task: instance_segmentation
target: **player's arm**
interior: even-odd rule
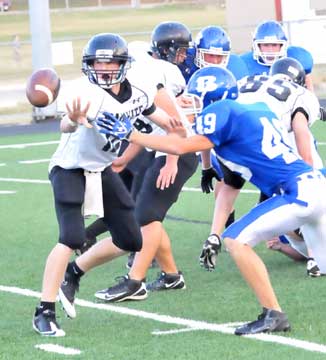
[[[310,74],[306,74],[305,79],[305,85],[307,89],[313,92],[314,92],[314,89],[312,75]]]
[[[111,167],[114,172],[120,172],[126,167],[128,163],[138,155],[143,148],[142,146],[134,144],[129,144],[121,156],[115,159],[112,163]]]
[[[311,150],[311,142],[310,131],[308,125],[308,121],[307,116],[304,111],[297,111],[294,116],[292,120],[292,129],[294,133],[297,149],[300,156],[302,157],[304,161],[313,166],[313,160]]]
[[[194,135],[190,137],[186,138],[181,137],[177,134],[170,134],[166,136],[162,136],[143,134],[139,132],[132,132],[129,137],[129,141],[136,144],[166,153],[178,155],[211,149],[213,145],[210,140],[206,137],[202,135]]]

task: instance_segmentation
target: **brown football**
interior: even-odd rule
[[[38,107],[44,107],[50,105],[57,98],[60,87],[60,79],[57,74],[53,69],[49,68],[43,68],[33,72],[29,78],[26,85],[26,94],[27,98],[32,105]]]

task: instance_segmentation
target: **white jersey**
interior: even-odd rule
[[[186,84],[185,80],[179,68],[170,62],[152,57],[149,53],[150,47],[148,43],[139,41],[136,41],[129,43],[128,48],[130,54],[134,60],[130,70],[128,70],[128,75],[131,76],[141,73],[155,82],[158,88],[164,87],[171,97],[173,99],[184,91]],[[157,135],[164,135],[166,134],[164,130],[152,123],[145,116],[141,116],[138,122],[143,122],[151,126],[151,132]],[[180,116],[185,118],[185,122],[188,123],[177,103],[175,102],[176,107],[180,110]],[[155,156],[161,156],[166,154],[157,151]],[[152,151],[151,149],[147,149],[148,151]]]
[[[121,85],[121,92],[116,96],[109,92],[94,84],[90,83],[86,76],[73,82],[67,87],[60,90],[58,101],[58,111],[66,113],[65,103],[71,104],[73,99],[79,95],[84,106],[89,100],[91,104],[87,114],[87,118],[93,127],[90,129],[80,125],[74,133],[62,133],[60,143],[50,162],[49,171],[56,165],[66,169],[70,169],[81,168],[90,171],[101,171],[109,165],[117,156],[117,151],[102,151],[107,142],[107,137],[99,132],[100,129],[96,123],[96,119],[102,116],[104,111],[109,112],[118,118],[126,114],[130,119],[133,124],[142,113],[149,114],[155,111],[154,98],[157,90],[152,81],[147,81],[143,78],[134,74],[131,78],[127,74],[127,78]]]
[[[259,102],[263,102],[267,104],[270,109],[276,114],[277,118],[281,120],[288,133],[288,137],[292,145],[298,154],[294,133],[292,127],[292,117],[298,109],[304,112],[307,118],[309,127],[318,119],[319,113],[319,102],[317,97],[310,91],[305,88],[283,78],[281,74],[272,76],[260,75],[246,77],[240,81],[238,102],[247,104]],[[310,140],[313,159],[314,167],[320,169],[324,167],[315,145],[315,140],[310,132]]]

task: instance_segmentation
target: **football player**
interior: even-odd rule
[[[236,328],[235,335],[245,335],[266,332],[286,331],[291,328],[286,314],[282,311],[270,281],[267,270],[263,262],[253,249],[258,243],[300,227],[307,243],[311,247],[322,272],[326,272],[326,236],[325,230],[326,204],[321,196],[326,190],[326,180],[320,171],[314,169],[300,158],[284,136],[282,124],[264,102],[244,104],[234,100],[239,95],[235,79],[228,70],[218,67],[207,67],[197,71],[190,80],[187,86],[187,94],[197,103],[202,102],[203,111],[196,116],[195,123],[196,135],[185,138],[185,132],[180,122],[174,121],[175,132],[180,135],[172,134],[162,137],[133,131],[129,124],[123,132],[119,131],[121,124],[120,119],[106,119],[104,130],[110,135],[127,139],[131,142],[162,151],[180,155],[185,153],[206,150],[214,147],[219,158],[227,167],[241,175],[271,197],[264,202],[259,204],[223,232],[222,237],[226,246],[242,275],[256,296],[263,309],[257,320],[245,324]],[[201,258],[204,265],[209,268],[215,265],[219,243],[204,246]]]
[[[264,21],[257,26],[254,33],[252,41],[252,50],[241,55],[241,57],[247,66],[250,75],[268,74],[271,66],[275,61],[283,57],[290,57],[299,61],[302,65],[305,71],[305,85],[309,90],[313,91],[313,83],[311,74],[313,66],[313,59],[310,53],[304,48],[297,46],[288,46],[288,39],[283,28],[282,28],[281,24],[276,21]]]
[[[66,102],[66,113],[60,123],[62,134],[59,146],[51,159],[49,167],[49,176],[53,189],[56,212],[59,226],[59,242],[49,254],[44,271],[41,300],[33,319],[33,327],[39,334],[47,336],[65,336],[64,332],[56,321],[55,306],[56,297],[67,267],[76,276],[72,279],[77,281],[84,272],[95,266],[115,258],[129,251],[139,251],[142,246],[141,232],[134,213],[134,202],[118,174],[113,172],[110,165],[117,156],[121,143],[116,138],[103,134],[99,125],[104,116],[112,113],[122,119],[127,117],[134,123],[140,115],[144,115],[161,126],[167,128],[169,117],[165,112],[154,105],[154,98],[157,91],[154,83],[139,74],[138,78],[128,79],[127,74],[131,61],[125,40],[117,34],[105,33],[92,36],[84,50],[82,60],[82,69],[85,76],[77,81],[74,88],[61,95]],[[85,232],[83,214],[88,215],[95,214],[103,218],[112,236],[101,241],[92,248],[92,256],[68,265],[69,259],[74,250],[79,248],[85,242]],[[141,285],[139,296],[147,296],[145,286]]]
[[[106,289],[96,292],[95,297],[105,301],[114,302],[128,300],[144,300],[147,296],[147,290],[185,289],[186,287],[183,275],[178,269],[173,256],[169,237],[164,228],[162,223],[168,210],[177,199],[183,185],[196,170],[198,163],[197,154],[186,154],[179,157],[158,152],[154,152],[146,170],[142,175],[142,181],[136,199],[135,213],[137,220],[141,227],[143,242],[142,250],[136,254],[128,275],[122,276],[117,284]],[[148,74],[155,67],[156,82],[174,96],[179,95],[185,84],[178,68],[173,63],[177,61],[175,57],[179,56],[176,50],[174,58],[169,52],[172,48],[177,49],[179,45],[189,46],[191,38],[190,30],[181,32],[187,34],[186,38],[182,43],[177,34],[186,28],[183,24],[172,22],[166,22],[161,25],[174,31],[175,40],[168,38],[164,45],[161,36],[160,42],[152,40],[152,52],[157,53],[162,52],[171,62],[151,57],[143,47],[143,44],[133,44],[131,54],[136,61],[127,74],[131,79],[135,74],[143,73],[145,68]],[[75,313],[73,301],[76,289],[76,281],[71,281],[74,276],[73,272],[68,268],[65,278],[65,282],[61,285],[60,294],[61,301],[68,314]],[[146,284],[145,295],[143,291],[144,281],[148,269],[155,256],[161,268],[161,272],[158,279],[151,283]],[[113,161],[112,170],[119,172],[126,167],[128,163],[136,154],[128,148],[120,157]],[[154,102],[176,118],[181,116],[177,108],[171,108],[164,97],[156,96]],[[92,255],[92,248],[76,260],[77,264],[84,262]],[[141,123],[148,123],[145,117],[140,116],[137,121],[138,130]],[[157,127],[152,129],[152,133],[157,133],[161,130]],[[157,28],[153,32],[153,39],[157,39],[155,36]],[[178,84],[176,79],[182,79]]]
[[[316,148],[314,139],[309,129],[318,117],[319,107],[319,103],[317,97],[310,91],[304,87],[305,75],[304,69],[300,63],[294,59],[285,57],[278,60],[273,64],[270,70],[271,76],[262,75],[250,76],[245,79],[240,87],[240,95],[237,101],[242,103],[249,104],[261,101],[267,104],[280,120],[292,146],[301,157],[310,165],[324,172],[323,164]],[[216,240],[216,234],[220,234],[224,227],[227,217],[228,212],[231,211],[233,204],[244,182],[240,175],[231,172],[227,169],[224,169],[225,177],[218,196],[216,200],[211,231],[208,242]],[[311,276],[321,276],[318,267],[303,242],[298,240],[298,234],[290,234],[282,237],[283,239],[287,238],[293,248],[306,257],[307,261],[307,273]],[[260,199],[260,203],[267,198],[263,193]]]

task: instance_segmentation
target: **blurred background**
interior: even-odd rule
[[[290,44],[304,47],[312,53],[315,64],[312,72],[317,95],[321,99],[326,98],[326,48],[324,44],[326,36],[326,1],[322,0],[240,0],[165,0],[161,1],[155,0],[42,0],[42,4],[48,8],[49,20],[45,17],[41,19],[45,27],[49,24],[50,32],[50,65],[55,68],[62,80],[69,80],[80,76],[81,56],[83,47],[92,35],[102,32],[117,32],[129,40],[149,40],[151,32],[155,25],[162,21],[170,20],[181,21],[189,27],[195,36],[199,29],[208,25],[218,25],[227,29],[232,41],[232,52],[239,53],[250,50],[253,31],[260,21],[276,19],[282,22],[289,38]],[[0,125],[15,124],[26,124],[52,117],[53,109],[35,110],[27,101],[25,95],[26,80],[35,68],[35,52],[41,60],[44,56],[44,48],[32,48],[33,23],[37,14],[33,8],[37,2],[36,0],[0,0]],[[43,34],[37,34],[41,39]]]

